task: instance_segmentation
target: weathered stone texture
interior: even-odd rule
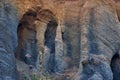
[[[118,76],[120,75],[118,71],[120,67],[119,63],[120,61],[119,55],[120,43],[120,38],[119,40],[120,34],[120,1],[118,0],[0,0],[0,54],[1,52],[0,59],[0,79],[5,80],[17,80],[17,72],[15,62],[15,57],[29,65],[29,69],[34,69],[34,67],[46,74],[49,75],[55,76],[54,80],[60,80],[58,79],[67,80],[119,80]],[[17,38],[18,35],[18,40]],[[15,52],[15,56],[14,55]]]
[[[82,72],[80,69],[80,78],[76,80],[96,80],[96,78],[102,80],[113,80],[113,74],[110,65],[111,60],[115,53],[119,51],[119,45],[120,43],[119,38],[120,34],[119,31],[120,27],[119,22],[117,17],[113,6],[108,1],[108,3],[101,0],[95,2],[95,0],[90,0],[92,1],[87,1],[84,3],[81,13],[82,11],[81,18],[81,33],[84,35],[81,35],[84,40],[81,41],[85,42],[80,44],[82,44],[81,47],[82,47],[81,52],[84,52],[82,53],[81,54],[81,60],[82,64],[80,65],[82,69]],[[101,57],[101,55],[103,56],[105,57]],[[83,30],[83,34],[82,32]],[[97,62],[94,62],[95,61]],[[116,65],[117,67],[117,64]]]
[[[10,2],[6,0],[1,0],[0,3],[0,80],[17,80],[18,77],[17,74],[15,59],[14,53],[17,46],[17,36],[16,32],[18,23],[18,17],[17,13],[16,8],[14,5],[10,4]]]

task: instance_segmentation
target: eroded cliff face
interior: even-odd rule
[[[17,72],[16,66],[14,53],[16,49],[17,45],[17,36],[16,32],[18,23],[18,17],[16,7],[9,2],[10,1],[4,0],[5,1],[1,0],[0,3],[0,55],[1,53],[0,58],[0,80],[17,80],[18,77]]]
[[[119,52],[119,22],[114,8],[111,2],[101,1],[97,1],[95,2],[94,0],[92,1],[86,1],[84,5],[83,5],[81,17],[81,35],[82,33],[81,40],[83,41],[81,44],[81,59],[80,57],[82,64],[80,65],[82,69],[83,67],[82,72],[80,69],[80,80],[96,80],[96,78],[99,80],[112,80],[116,77],[111,76],[113,75],[110,65],[110,61],[111,63],[112,57],[116,54],[120,54],[115,52]],[[114,65],[117,66],[117,64]],[[108,74],[110,75],[107,75]]]
[[[23,61],[26,65],[22,67],[30,70],[37,71],[37,75],[42,79],[42,74],[48,75],[52,77],[52,80],[119,80],[118,76],[120,75],[118,69],[120,68],[119,61],[120,63],[119,56],[119,52],[120,42],[119,38],[120,34],[119,29],[120,31],[120,25],[119,21],[120,17],[120,7],[119,9],[120,4],[119,0],[114,0],[116,1],[110,0],[16,0],[5,0],[0,2],[1,6],[1,36],[1,53],[4,53],[6,57],[4,59],[4,55],[1,55],[1,68],[1,72],[0,77],[4,80],[3,78],[9,78],[13,79],[18,80],[16,67],[15,60],[16,56],[18,69],[19,74],[22,74],[24,69],[20,68],[20,67]],[[9,52],[11,56],[9,58]],[[22,61],[21,63],[18,60]],[[28,74],[30,73],[25,72]]]

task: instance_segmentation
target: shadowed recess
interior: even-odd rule
[[[120,57],[118,53],[116,53],[113,57],[111,61],[111,67],[113,74],[113,80],[120,80],[119,75],[120,77]]]

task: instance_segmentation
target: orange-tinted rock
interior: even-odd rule
[[[115,0],[115,5],[118,17],[118,18],[120,22],[120,0]]]
[[[88,80],[86,79],[95,80],[101,80],[103,79],[108,80],[112,80],[112,78],[117,79],[115,78],[117,77],[113,75],[119,75],[117,71],[116,70],[114,65],[117,65],[117,68],[119,68],[119,64],[116,64],[119,59],[114,59],[115,52],[117,54],[118,54],[119,46],[119,41],[120,43],[119,36],[120,35],[119,30],[120,28],[118,18],[120,19],[120,1],[118,0],[113,0],[116,1],[110,0],[10,0],[10,2],[6,0],[1,2],[2,7],[0,7],[0,18],[2,19],[3,17],[3,25],[8,25],[3,29],[5,30],[9,30],[2,33],[4,33],[6,37],[5,42],[8,37],[8,44],[10,44],[11,51],[12,54],[14,49],[15,50],[17,44],[17,40],[16,35],[18,34],[18,45],[16,54],[16,58],[17,58],[23,61],[31,66],[32,65],[36,66],[40,64],[42,68],[43,73],[50,74],[57,74],[58,78],[62,76],[65,79],[73,79],[72,77],[76,78],[75,74],[76,76],[77,71],[81,73],[77,76],[76,80]],[[12,4],[10,5],[14,5],[12,9],[8,4],[10,3]],[[16,28],[18,24],[18,32],[17,34]],[[68,73],[73,73],[71,72],[74,71],[74,75],[72,75]],[[10,32],[10,36],[6,35],[8,31],[9,34]],[[9,61],[14,62],[14,59]],[[4,27],[1,27],[1,32],[3,28]],[[17,19],[19,19],[19,22],[17,22]],[[83,67],[81,67],[82,65],[83,62]],[[13,9],[16,8],[17,10]],[[4,21],[5,18],[5,23]],[[110,65],[111,62],[111,67]],[[87,76],[90,75],[89,77]]]

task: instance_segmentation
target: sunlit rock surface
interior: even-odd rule
[[[32,79],[35,77],[30,77],[30,75],[35,75],[39,78],[45,80],[47,76],[53,80],[120,80],[119,76],[120,66],[120,59],[119,55],[120,43],[120,22],[119,24],[120,18],[120,0],[0,0],[0,29],[1,27],[0,34],[0,41],[1,45],[0,52],[1,53],[0,60],[0,80],[18,80],[18,78],[22,80],[26,79],[23,77],[29,75],[28,79]],[[25,74],[23,73],[26,69]],[[15,58],[17,59],[15,62]],[[16,66],[17,63],[17,68]]]

